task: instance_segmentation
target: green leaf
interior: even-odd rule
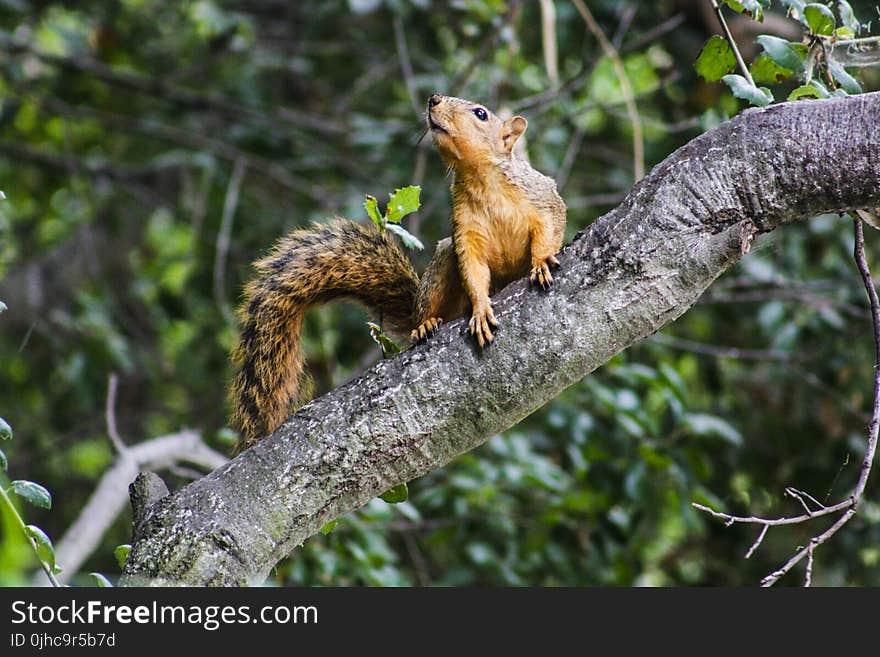
[[[402,351],[395,341],[394,341],[384,333],[379,325],[372,322],[367,322],[370,329],[371,336],[377,344],[379,344],[384,356],[394,355]]]
[[[806,3],[802,0],[782,0],[782,3],[797,20],[803,21],[803,13]]]
[[[831,36],[836,26],[836,21],[833,13],[827,6],[817,3],[812,3],[804,6],[804,17],[808,26],[813,33],[818,35]]]
[[[702,437],[717,438],[734,445],[740,445],[742,442],[742,437],[739,431],[727,422],[719,417],[706,414],[692,413],[685,416],[684,420],[685,424],[694,435]]]
[[[753,62],[750,67],[750,72],[753,78],[756,83],[774,84],[782,82],[792,77],[793,71],[778,65],[765,51],[759,55]]]
[[[792,101],[812,98],[816,99],[823,98],[827,98],[829,95],[826,89],[814,81],[813,82],[798,87],[791,92],[786,100]]]
[[[50,492],[39,484],[30,481],[22,480],[16,480],[11,483],[11,489],[20,497],[38,507],[47,509],[51,508],[52,501]]]
[[[799,74],[804,71],[804,61],[805,54],[801,55],[798,50],[793,46],[801,44],[793,44],[783,39],[768,35],[760,35],[756,39],[770,58],[779,66]]]
[[[796,88],[791,92],[787,98],[788,101],[793,101],[807,99],[816,99],[821,98],[817,89],[810,84],[803,85]]]
[[[399,236],[406,247],[421,250],[425,248],[421,241],[398,224],[388,223],[386,228]]]
[[[857,80],[850,74],[845,69],[840,63],[829,57],[828,60],[828,69],[835,80],[839,83],[840,87],[850,94],[859,94],[863,91],[861,86]]]
[[[390,489],[379,496],[384,502],[395,504],[405,502],[408,498],[408,488],[406,483],[402,483]]]
[[[855,36],[855,32],[848,27],[842,26],[835,29],[834,36],[837,38],[842,40],[853,39]]]
[[[376,226],[382,231],[384,231],[385,223],[385,219],[379,215],[378,203],[376,198],[370,195],[366,195],[364,204],[365,210]]]
[[[97,572],[92,572],[88,575],[93,579],[95,587],[106,588],[112,588],[113,584],[102,574]]]
[[[770,104],[773,100],[773,96],[769,89],[763,87],[759,88],[751,84],[743,77],[739,75],[730,74],[724,76],[722,79],[730,88],[734,96],[748,101],[751,104],[760,107]]]
[[[34,525],[27,525],[24,529],[28,536],[33,539],[36,549],[36,553],[39,559],[54,570],[56,565],[54,548],[50,539],[40,528]]]
[[[131,544],[123,544],[118,546],[114,550],[114,555],[118,564],[120,569],[124,569],[128,556],[131,550]]]
[[[10,440],[13,436],[13,431],[10,425],[9,425],[4,418],[0,418],[0,440]]]
[[[758,1],[760,0],[725,0],[725,4],[735,11],[753,18],[758,21],[763,21],[763,7],[769,4],[768,0]]]
[[[860,22],[856,17],[850,3],[845,0],[838,0],[837,5],[841,21],[844,27],[837,29],[847,29],[851,31],[853,37],[860,30]]]
[[[6,456],[4,452],[0,449],[0,471],[4,471],[4,472],[8,470],[8,461]]]
[[[390,196],[386,214],[388,222],[397,224],[401,221],[403,217],[418,210],[420,206],[420,186],[408,186],[394,191]]]
[[[217,431],[216,436],[218,441],[225,445],[230,446],[236,445],[240,437],[239,433],[228,427],[223,427]]]
[[[706,41],[694,65],[696,72],[708,82],[717,82],[726,74],[731,72],[736,66],[735,56],[726,39],[718,35],[714,35]]]
[[[338,524],[338,519],[333,519],[320,528],[320,533],[324,535],[328,535],[335,529]]]

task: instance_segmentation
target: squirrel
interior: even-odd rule
[[[513,147],[527,129],[527,120],[519,115],[503,121],[483,105],[458,98],[433,94],[427,102],[426,122],[443,162],[452,170],[452,238],[442,239],[420,280],[406,256],[387,231],[341,219],[295,231],[280,239],[269,254],[254,264],[259,276],[246,285],[239,313],[243,331],[231,357],[240,367],[230,387],[231,422],[242,434],[235,453],[243,452],[284,423],[292,407],[306,402],[300,383],[304,366],[299,340],[304,316],[308,307],[337,299],[355,300],[380,316],[386,330],[394,336],[409,336],[413,343],[425,342],[445,322],[470,313],[468,330],[481,349],[492,342],[498,323],[489,297],[509,283],[528,274],[531,283],[545,290],[550,289],[566,222],[566,208],[553,179],[536,171]]]

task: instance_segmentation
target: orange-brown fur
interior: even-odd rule
[[[559,265],[554,256],[562,244],[566,210],[553,181],[535,170],[512,149],[528,125],[521,116],[502,121],[483,106],[460,99],[435,95],[429,100],[427,118],[436,145],[444,162],[453,170],[452,199],[452,238],[441,240],[421,280],[389,234],[342,219],[296,231],[281,239],[268,256],[254,264],[259,276],[246,286],[240,314],[243,332],[232,358],[241,366],[230,388],[233,425],[241,430],[240,452],[275,430],[285,420],[292,407],[306,401],[300,381],[304,368],[299,342],[304,312],[311,306],[341,297],[358,301],[376,313],[393,335],[409,333],[414,343],[427,339],[443,322],[471,313],[469,329],[481,348],[491,342],[498,323],[493,314],[490,295],[512,281],[530,273],[531,282],[547,290],[553,280],[550,268]]]
[[[567,210],[552,180],[536,171],[514,152],[514,146],[526,129],[528,123],[520,116],[503,121],[479,104],[451,97],[433,96],[429,101],[428,122],[436,145],[445,163],[453,169],[452,204],[453,244],[462,286],[471,308],[470,331],[481,347],[493,340],[492,328],[499,326],[491,307],[490,294],[530,272],[530,280],[546,289],[553,282],[550,268],[559,265],[554,256],[561,246]],[[437,317],[445,318],[439,307],[429,307],[421,318],[422,322]]]

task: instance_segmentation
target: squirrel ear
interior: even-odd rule
[[[520,116],[514,116],[503,123],[501,132],[502,140],[505,150],[509,153],[522,134],[526,131],[528,124],[527,120]]]

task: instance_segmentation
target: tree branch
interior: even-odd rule
[[[628,346],[647,337],[686,312],[713,280],[741,258],[757,235],[819,213],[880,205],[880,92],[830,100],[780,104],[747,112],[686,144],[651,171],[618,206],[581,233],[559,254],[562,266],[551,293],[530,289],[526,281],[513,282],[494,301],[501,327],[491,348],[480,352],[463,333],[464,321],[450,322],[428,343],[381,362],[359,378],[307,404],[269,437],[208,476],[155,503],[134,539],[123,580],[130,584],[238,585],[262,581],[273,566],[329,520],[355,509],[392,486],[424,475],[513,425]]]
[[[633,131],[633,164],[636,183],[644,177],[644,142],[641,121],[635,101],[633,90],[623,63],[616,49],[602,30],[591,13],[582,0],[572,0],[585,22],[588,28],[597,40],[606,56],[611,60],[620,85],[624,101]]]
[[[785,488],[785,493],[798,500],[806,513],[795,517],[772,519],[733,516],[715,511],[703,505],[693,503],[694,507],[724,521],[727,527],[735,523],[763,524],[761,534],[745,556],[749,558],[762,540],[770,526],[804,523],[819,517],[842,511],[842,515],[825,531],[811,539],[805,547],[801,548],[781,567],[762,579],[762,586],[772,586],[802,560],[808,558],[804,586],[810,586],[812,578],[814,550],[828,540],[854,516],[861,501],[871,470],[877,445],[880,428],[880,303],[865,256],[862,220],[854,215],[853,220],[855,236],[854,245],[854,255],[870,304],[875,349],[874,382],[874,396],[872,417],[868,430],[867,444],[858,480],[851,494],[843,501],[831,506],[825,506],[809,494],[791,487]],[[819,509],[811,510],[803,498],[807,498]]]
[[[163,469],[179,462],[192,463],[208,471],[222,466],[227,460],[223,455],[209,448],[195,431],[185,430],[178,433],[157,437],[125,448],[104,475],[84,508],[56,545],[56,562],[65,569],[57,576],[62,583],[67,582],[93,552],[107,530],[125,506],[128,496],[128,486],[141,470]],[[33,583],[40,585],[48,583],[44,575],[38,573]]]
[[[12,55],[28,54],[37,58],[45,64],[58,67],[69,72],[83,74],[124,89],[159,98],[185,109],[214,111],[236,120],[250,120],[272,130],[278,130],[279,124],[320,133],[324,135],[339,135],[345,133],[346,128],[334,120],[285,108],[281,108],[271,113],[266,113],[258,108],[241,104],[215,93],[203,93],[172,84],[164,77],[152,77],[127,70],[122,70],[109,66],[98,60],[84,56],[66,56],[47,53],[22,40],[12,37],[7,33],[0,30],[0,50]]]

